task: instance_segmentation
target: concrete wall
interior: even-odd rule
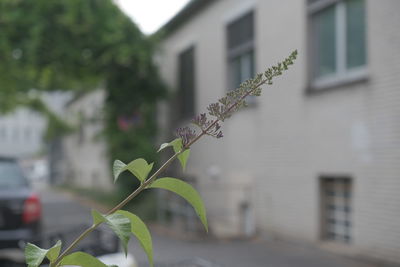
[[[320,242],[319,179],[321,175],[347,175],[353,178],[352,215],[352,243],[343,247],[348,251],[382,259],[400,262],[400,177],[400,128],[399,111],[400,83],[397,77],[400,73],[400,33],[398,29],[400,18],[396,13],[400,8],[400,2],[395,0],[367,1],[367,42],[368,74],[365,80],[310,94],[306,93],[308,88],[307,23],[306,1],[272,0],[267,1],[245,0],[226,0],[213,3],[164,40],[160,58],[162,75],[172,88],[177,88],[177,55],[191,45],[195,44],[196,106],[197,112],[205,111],[207,105],[223,95],[227,88],[225,28],[228,23],[250,9],[255,10],[256,71],[260,72],[285,57],[294,49],[298,49],[299,57],[295,64],[282,78],[278,78],[272,87],[266,87],[255,105],[244,110],[234,116],[224,124],[225,137],[220,140],[205,138],[193,147],[188,165],[188,173],[198,178],[200,191],[205,200],[209,217],[210,228],[219,236],[243,234],[244,217],[240,208],[246,201],[250,206],[248,221],[254,220],[256,228],[265,236],[282,236],[312,242]]]

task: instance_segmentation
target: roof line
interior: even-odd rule
[[[153,34],[157,36],[161,35],[161,38],[164,38],[171,34],[191,18],[201,11],[203,8],[214,2],[219,1],[217,0],[191,0],[173,17],[165,24],[158,30]]]

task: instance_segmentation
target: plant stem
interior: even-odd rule
[[[136,196],[155,180],[155,178],[169,166],[183,150],[182,150],[170,157],[152,176],[143,183],[134,191],[116,206],[106,213],[106,215],[110,215],[123,207],[131,200]],[[51,267],[55,267],[67,254],[71,252],[71,251],[76,245],[96,228],[101,224],[102,223],[94,224],[83,232],[82,234],[71,243],[69,247],[68,247],[62,252],[54,263],[49,266]]]
[[[66,254],[70,251],[83,239],[90,233],[97,228],[97,227],[100,223],[96,224],[94,224],[81,233],[81,235],[77,237],[63,253],[58,257],[56,261],[51,264],[50,263],[50,267],[57,266],[57,265],[61,260],[62,258],[66,256]]]
[[[141,192],[157,178],[182,152],[189,148],[203,136],[221,120],[217,119],[212,123],[197,136],[178,152],[172,156],[154,173],[134,191],[128,196],[113,208],[105,214],[110,215],[124,207],[124,206]],[[77,244],[95,229],[102,223],[94,224],[83,232],[69,245],[59,256],[55,262],[50,265],[50,267],[56,267],[65,256],[70,253],[72,249],[76,247]],[[225,113],[228,113],[234,108],[245,98],[256,89],[263,85],[267,80],[265,79],[255,86],[249,90],[227,109]]]

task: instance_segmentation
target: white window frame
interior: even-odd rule
[[[344,0],[320,0],[308,5],[307,9],[309,17],[332,5],[335,5],[335,36],[336,42],[335,47],[336,51],[336,65],[335,67],[336,71],[332,74],[321,77],[315,77],[315,62],[312,61],[311,87],[314,89],[324,89],[330,87],[338,86],[343,84],[350,83],[366,79],[368,75],[368,71],[367,67],[368,63],[367,58],[367,52],[365,55],[365,64],[362,66],[356,67],[349,69],[347,68],[346,41],[346,5]]]

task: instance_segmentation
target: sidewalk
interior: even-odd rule
[[[313,247],[297,245],[282,241],[263,241],[259,240],[243,241],[223,241],[210,238],[199,240],[190,240],[179,238],[175,238],[159,227],[152,227],[151,231],[153,239],[155,267],[182,266],[175,263],[198,258],[204,261],[204,265],[186,265],[184,266],[225,267],[331,267],[376,267],[379,265],[368,264],[352,259],[330,253]],[[133,239],[130,243],[130,251],[139,262],[139,267],[148,266],[146,256],[138,243]]]

